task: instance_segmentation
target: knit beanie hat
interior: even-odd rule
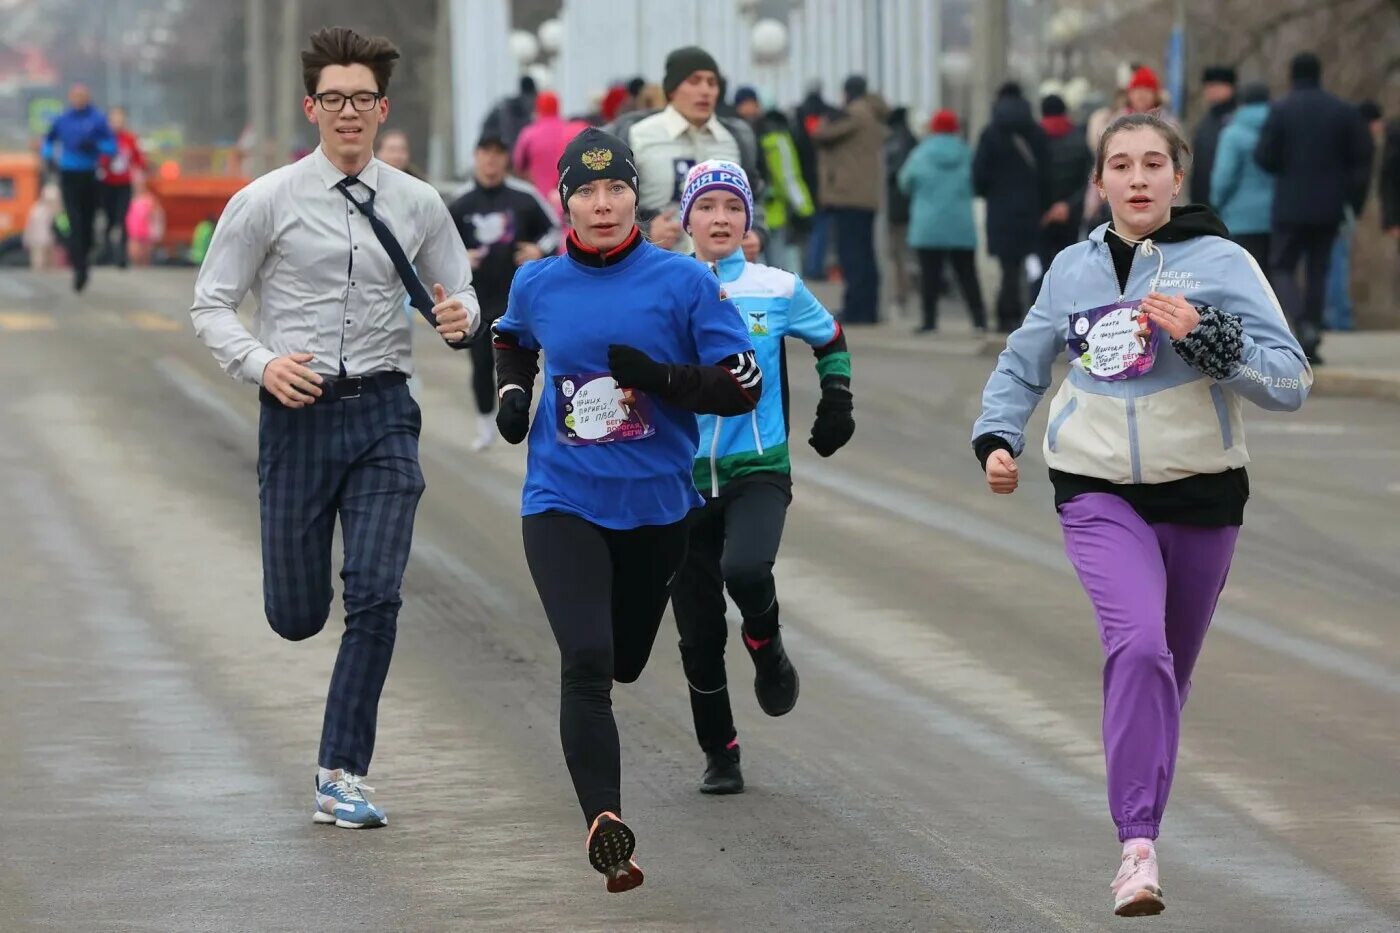
[[[753,193],[744,169],[736,163],[723,160],[709,160],[696,164],[688,173],[681,201],[681,221],[683,229],[689,232],[689,218],[693,202],[703,194],[713,191],[723,191],[739,196],[744,203],[746,215],[744,233],[752,228],[754,216]]]
[[[559,174],[559,192],[561,204],[566,205],[571,194],[586,183],[602,179],[619,179],[638,193],[638,179],[632,151],[621,139],[599,129],[590,127],[578,134],[566,147],[557,164]]]
[[[1140,66],[1133,74],[1126,89],[1144,88],[1156,91],[1161,91],[1160,83],[1155,73],[1148,66]]]
[[[686,46],[673,51],[666,57],[663,84],[663,91],[668,99],[680,85],[697,71],[712,71],[718,76],[720,72],[717,62],[708,52],[697,46]]]
[[[953,110],[944,108],[936,112],[931,119],[930,128],[931,132],[937,134],[957,133],[959,129],[959,123],[957,115]]]

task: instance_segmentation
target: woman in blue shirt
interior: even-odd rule
[[[643,876],[632,857],[636,838],[620,817],[620,750],[610,695],[613,682],[635,682],[647,661],[687,544],[686,515],[702,503],[691,478],[698,442],[696,413],[738,415],[755,408],[763,379],[742,316],[704,265],[650,245],[636,227],[637,176],[632,153],[620,139],[592,128],[574,138],[560,160],[560,196],[572,223],[566,254],[525,264],[513,281],[506,314],[494,325],[500,432],[512,444],[530,437],[522,506],[524,546],[533,579],[561,652],[561,737],[568,766],[587,823],[589,859],[614,893],[639,886]],[[532,425],[529,407],[541,350],[545,357],[543,393]]]

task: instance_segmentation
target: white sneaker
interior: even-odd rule
[[[1111,885],[1115,897],[1114,914],[1124,917],[1160,915],[1165,909],[1154,846],[1138,844],[1123,852],[1120,868]]]
[[[479,416],[477,435],[471,445],[471,449],[475,452],[483,451],[494,443],[497,433],[494,414],[483,414]]]

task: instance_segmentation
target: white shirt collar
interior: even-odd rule
[[[700,127],[696,127],[680,113],[672,104],[668,104],[661,113],[663,118],[665,127],[673,139],[679,137],[688,130],[694,129],[698,132],[707,132],[713,135],[717,135],[716,128],[718,124],[717,116],[713,113],[707,122]]]
[[[310,157],[319,176],[327,189],[333,189],[347,175],[332,162],[319,145]],[[373,157],[358,176],[359,181],[373,191],[378,192],[380,176],[379,167],[381,162]]]

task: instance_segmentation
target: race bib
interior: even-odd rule
[[[1069,320],[1068,354],[1070,362],[1079,361],[1087,373],[1099,380],[1113,381],[1139,377],[1153,369],[1159,349],[1161,331],[1139,307],[1140,301],[1130,300],[1071,314]]]
[[[691,169],[697,164],[695,159],[685,158],[673,158],[674,183],[671,201],[677,204],[681,202],[686,184],[686,180]]]
[[[647,396],[619,386],[609,372],[554,376],[556,392],[557,439],[563,444],[570,446],[588,446],[615,442],[640,440],[650,437],[655,433],[654,418],[650,400]]]

